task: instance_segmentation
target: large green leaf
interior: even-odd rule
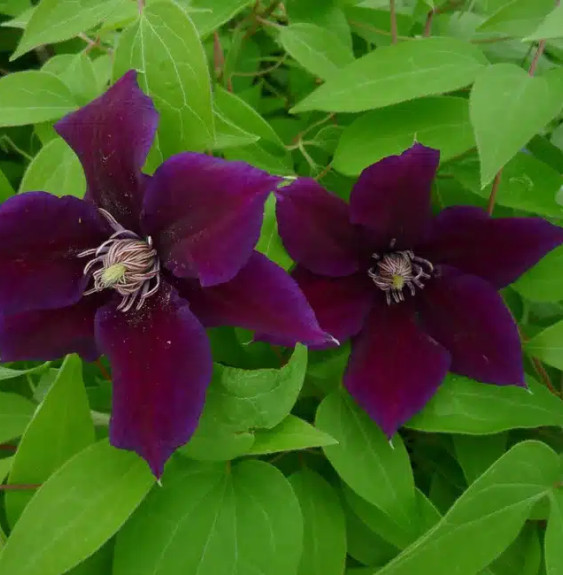
[[[227,120],[241,129],[258,137],[258,141],[249,145],[233,147],[225,150],[225,157],[230,160],[242,160],[273,173],[282,175],[292,173],[293,169],[289,153],[285,148],[283,142],[271,126],[250,106],[238,96],[227,91],[218,86],[215,91],[215,106],[217,111]]]
[[[0,126],[14,126],[37,123],[43,121],[57,119],[74,110],[77,105],[68,87],[58,78],[51,73],[30,70],[8,74],[0,79]]]
[[[563,37],[563,5],[558,3],[554,10],[548,14],[535,31],[524,40],[528,41],[546,39],[559,38]]]
[[[40,45],[58,42],[71,38],[95,26],[111,14],[115,10],[120,9],[127,0],[42,0],[33,12],[18,46],[11,59],[17,58],[32,49]]]
[[[215,364],[213,380],[207,392],[206,404],[198,428],[189,443],[181,449],[189,457],[202,460],[224,460],[231,459],[246,452],[254,442],[253,431],[261,428],[270,429],[281,423],[294,406],[304,381],[307,365],[307,351],[304,346],[298,345],[288,363],[280,369],[245,370]]]
[[[559,369],[563,369],[563,321],[560,321],[542,331],[532,338],[525,346],[525,351],[529,354]]]
[[[500,433],[498,434],[483,436],[461,435],[453,435],[453,441],[456,458],[463,471],[468,484],[474,481],[506,451],[508,433]]]
[[[320,475],[308,469],[304,469],[290,476],[290,482],[297,497],[302,511],[304,524],[304,535],[303,550],[298,575],[342,575],[346,558],[346,536],[345,517],[337,494],[328,482]]]
[[[248,454],[266,454],[284,451],[292,451],[337,444],[336,440],[326,433],[321,431],[307,422],[295,416],[290,414],[280,423],[272,429],[256,430],[254,443],[248,451]]]
[[[122,33],[115,55],[113,74],[115,80],[132,68],[140,70],[139,83],[153,99],[160,116],[157,140],[152,152],[152,167],[174,154],[188,150],[202,150],[211,145],[214,135],[209,72],[205,55],[195,27],[183,9],[172,2],[157,1],[145,8],[139,18]]]
[[[528,378],[529,390],[515,386],[499,386],[480,383],[461,376],[448,375],[434,396],[420,413],[415,416],[405,425],[411,428],[431,432],[475,434],[490,434],[515,428],[531,428],[547,425],[558,426],[563,425],[563,403],[544,387]]]
[[[280,29],[280,40],[285,50],[304,68],[313,74],[325,80],[337,73],[340,69],[354,61],[354,57],[351,47],[343,43],[337,34],[329,30],[313,24],[303,23],[297,23]]]
[[[154,491],[138,510],[117,537],[113,575],[177,575],[181,573],[204,575],[224,575],[254,573],[264,575],[295,575],[301,552],[303,529],[299,505],[289,483],[278,470],[262,461],[245,461],[234,465],[197,463],[178,459],[169,466],[162,479],[163,487]]]
[[[189,6],[189,14],[200,36],[203,38],[230,20],[246,7],[252,4],[253,0],[214,0],[212,5],[206,0],[192,0]]]
[[[91,416],[87,397],[82,378],[82,364],[78,356],[67,356],[59,371],[56,379],[45,398],[35,413],[22,438],[15,456],[9,479],[9,484],[39,484],[45,482],[52,473],[71,457],[85,448],[94,441],[94,427]],[[31,494],[26,491],[8,490],[5,497],[6,513],[10,524],[14,525],[31,498]]]
[[[503,3],[503,5],[478,27],[480,31],[503,33],[509,36],[522,37],[527,35],[533,32],[553,8],[554,4],[553,0],[513,0]]]
[[[490,182],[498,171],[538,132],[561,110],[563,96],[563,77],[562,70],[558,69],[542,77],[531,77],[521,68],[513,64],[502,63],[491,66],[478,75],[470,95],[470,115],[474,130],[481,163],[481,185],[484,186]]]
[[[560,174],[550,166],[527,153],[519,152],[505,165],[496,194],[496,204],[548,217],[563,218],[563,205],[557,201],[557,195],[561,187],[562,181]],[[490,198],[492,183],[482,187],[480,182],[479,171],[476,158],[469,158],[464,161],[450,164],[447,169],[466,188],[477,195],[485,199]]]
[[[32,417],[36,406],[28,400],[21,396],[13,393],[0,393],[0,443],[16,438],[22,434]]]
[[[561,542],[563,531],[563,491],[560,487],[554,490],[550,497],[551,508],[544,541],[545,547],[545,560],[547,575],[560,575],[563,571],[563,546]]]
[[[413,520],[412,513],[415,503],[414,481],[408,455],[399,435],[395,435],[391,443],[363,410],[359,408],[348,394],[339,390],[328,395],[322,402],[317,411],[316,424],[318,428],[328,433],[338,441],[338,445],[323,447],[325,454],[338,473],[347,484],[362,497],[396,520],[399,524],[410,524]]]
[[[536,441],[526,441],[515,446],[485,472],[455,503],[442,520],[377,573],[381,575],[411,575],[415,573],[430,573],[434,575],[450,575],[455,564],[456,575],[473,575],[484,568],[504,550],[516,537],[534,504],[548,493],[559,476],[559,458],[547,445]]]
[[[469,120],[468,104],[466,99],[453,97],[428,97],[398,104],[363,114],[344,129],[336,150],[333,165],[335,169],[347,175],[358,175],[363,169],[387,156],[401,153],[416,141],[440,150],[442,162],[466,151],[475,145],[472,129]]]
[[[149,491],[155,480],[147,466],[136,454],[111,447],[106,439],[78,453],[55,472],[39,490],[27,506],[13,530],[5,547],[0,554],[0,572],[12,575],[60,575],[76,565],[94,552],[118,530]]]
[[[58,196],[69,195],[82,198],[86,190],[86,182],[83,169],[75,153],[62,138],[55,138],[45,145],[28,165],[20,186],[20,192],[41,190],[46,191]]]
[[[443,37],[419,39],[377,49],[340,70],[338,74],[332,78],[293,108],[292,112],[303,112],[311,110],[320,110],[336,112],[356,112],[383,107],[415,98],[455,90],[472,83],[478,73],[487,62],[479,49],[465,42],[452,38]]]
[[[490,566],[490,571],[495,575],[514,575],[516,572],[519,575],[538,575],[541,566],[542,554],[538,531],[538,527],[532,523],[526,523],[518,536],[512,543]]]
[[[517,280],[513,287],[524,297],[533,301],[548,302],[563,300],[563,247],[560,246],[550,252],[533,267]]]

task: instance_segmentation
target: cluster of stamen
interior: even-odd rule
[[[398,303],[405,300],[405,287],[409,290],[411,295],[415,296],[416,288],[423,289],[426,280],[431,278],[434,270],[433,265],[428,260],[418,257],[410,250],[392,252],[382,255],[374,253],[372,257],[376,260],[376,264],[368,270],[368,274],[375,285],[385,293],[387,304]],[[391,245],[393,248],[394,241]]]
[[[93,281],[93,286],[83,294],[88,295],[109,288],[113,289],[123,297],[117,309],[125,312],[129,310],[136,304],[136,309],[140,309],[146,300],[157,292],[160,286],[160,263],[150,237],[145,240],[141,239],[137,234],[122,227],[107,211],[100,209],[101,213],[109,223],[114,232],[109,239],[96,248],[86,250],[77,255],[81,258],[92,257],[84,269],[84,275],[91,276]]]

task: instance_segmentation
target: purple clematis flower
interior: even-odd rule
[[[496,291],[508,285],[563,240],[563,230],[539,218],[513,218],[493,219],[478,207],[462,206],[451,207],[432,218],[430,201],[431,187],[439,161],[439,151],[416,144],[399,156],[390,156],[364,170],[353,188],[349,204],[328,192],[312,179],[301,179],[277,191],[279,232],[291,257],[298,263],[293,275],[307,296],[322,327],[341,341],[352,338],[352,350],[344,380],[345,387],[389,437],[431,398],[449,369],[479,381],[501,385],[524,385],[520,339],[516,324]]]
[[[205,326],[234,325],[253,330],[272,332],[292,342],[318,343],[327,339],[296,282],[286,272],[254,250],[260,232],[265,198],[279,180],[242,162],[230,162],[196,153],[182,153],[164,162],[151,178],[141,172],[157,128],[158,115],[150,99],[138,88],[135,71],[130,71],[98,99],[58,122],[55,128],[79,156],[88,181],[85,201],[72,197],[59,198],[41,191],[17,195],[0,206],[0,355],[3,361],[50,360],[75,351],[88,361],[106,353],[112,365],[114,390],[110,437],[114,446],[135,451],[146,459],[155,475],[160,477],[165,462],[176,448],[187,441],[197,426],[213,366]]]

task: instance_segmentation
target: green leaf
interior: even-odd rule
[[[535,41],[545,39],[559,38],[563,37],[563,5],[558,4],[553,11],[549,13],[534,32],[523,40],[527,41]]]
[[[268,454],[285,451],[292,451],[337,444],[337,441],[329,435],[319,430],[305,421],[295,416],[290,414],[282,422],[272,429],[262,430],[255,431],[255,441],[248,451],[248,455]]]
[[[110,446],[106,440],[102,440],[77,454],[56,471],[38,491],[26,508],[13,530],[5,547],[0,554],[0,572],[12,575],[60,575],[85,559],[116,533],[153,485],[154,479],[145,462],[134,453],[116,449]]]
[[[276,216],[276,201],[275,196],[272,192],[266,201],[264,211],[264,216],[260,238],[255,248],[283,268],[287,270],[294,264],[284,247],[278,232],[278,228]]]
[[[0,169],[0,202],[4,201],[15,194],[15,192],[10,182],[3,172]]]
[[[540,24],[552,9],[554,4],[553,0],[512,0],[502,6],[486,20],[481,25],[477,30],[482,31],[502,33],[509,36],[518,37],[523,37],[533,32]]]
[[[49,73],[33,70],[12,73],[0,78],[0,126],[14,126],[30,124],[57,119],[76,109],[77,105],[68,87],[57,77]]]
[[[126,0],[41,0],[31,17],[16,51],[12,55],[11,60],[15,59],[36,47],[43,44],[49,44],[64,41],[94,27],[106,18],[115,10],[120,8]]]
[[[349,395],[339,390],[328,395],[319,406],[316,418],[316,427],[328,433],[338,441],[338,445],[323,447],[325,454],[340,476],[356,493],[390,516],[394,516],[397,522],[407,524],[412,521],[411,512],[414,506],[415,493],[413,476],[408,455],[399,435],[395,435],[391,443],[363,410],[358,407]]]
[[[190,16],[201,38],[203,38],[224,24],[231,20],[242,10],[253,3],[253,0],[214,0],[212,8],[207,0],[193,0],[188,7],[190,11]]]
[[[30,7],[30,0],[0,0],[0,13],[11,16],[16,16],[24,10]]]
[[[302,520],[298,502],[288,482],[278,470],[264,462],[250,460],[241,462],[232,467],[222,464],[205,464],[178,459],[169,466],[162,479],[163,488],[155,489],[118,535],[116,544],[113,575],[176,575],[180,573],[204,575],[230,575],[234,573],[254,573],[264,575],[289,575],[296,572],[301,552],[303,531]]]
[[[456,457],[459,464],[462,468],[468,484],[473,482],[506,451],[507,441],[508,437],[506,433],[484,436],[454,435],[453,440]]]
[[[490,434],[516,428],[529,428],[552,425],[557,426],[563,425],[563,412],[561,400],[549,392],[546,388],[529,378],[528,382],[529,390],[515,386],[499,386],[480,383],[464,377],[450,374],[446,378],[434,396],[420,413],[415,416],[405,425],[413,429],[430,432],[473,434]]]
[[[32,417],[36,407],[33,403],[21,396],[13,393],[4,393],[0,392],[0,443],[19,437],[24,431]]]
[[[557,171],[528,153],[519,152],[505,165],[496,194],[496,204],[549,217],[563,218],[563,207],[557,198],[562,182],[561,176]],[[483,198],[488,199],[491,193],[492,185],[480,186],[479,171],[476,158],[469,158],[465,161],[453,163],[446,169],[461,183],[470,191]]]
[[[257,428],[272,429],[284,420],[294,406],[304,381],[307,365],[307,351],[304,346],[298,345],[288,363],[280,369],[245,370],[215,364],[213,380],[207,392],[205,407],[196,432],[188,444],[180,450],[191,458],[202,460],[224,460],[231,459],[248,451],[254,442],[253,431]]]
[[[376,534],[389,544],[398,549],[402,549],[406,547],[438,522],[441,516],[439,512],[432,503],[420,490],[416,489],[415,494],[415,506],[412,512],[413,521],[409,523],[397,521],[397,517],[384,513],[361,497],[345,485],[343,490],[346,501],[357,516]]]
[[[57,137],[46,144],[37,154],[27,168],[20,186],[20,192],[41,190],[49,192],[57,196],[70,195],[80,198],[84,196],[86,189],[86,182],[83,169],[75,153],[62,138]]]
[[[437,37],[419,39],[377,49],[340,70],[338,74],[329,80],[293,108],[294,113],[312,110],[321,110],[335,112],[357,112],[386,106],[423,96],[437,94],[458,89],[472,83],[478,73],[487,62],[479,49],[468,43],[453,38]]]
[[[218,111],[214,109],[215,140],[212,146],[214,150],[219,150],[231,147],[243,146],[252,144],[259,140],[259,137],[240,128],[223,115]]]
[[[363,114],[345,128],[337,147],[333,164],[334,168],[342,173],[352,176],[358,175],[363,169],[385,157],[401,153],[415,141],[440,150],[442,162],[460,154],[473,147],[475,143],[469,118],[468,103],[466,99],[453,97],[428,97],[398,104]]]
[[[526,343],[524,348],[527,353],[558,369],[563,369],[563,320],[543,330]]]
[[[305,23],[298,23],[280,28],[280,40],[283,47],[301,66],[313,74],[325,80],[337,73],[340,69],[354,61],[354,57],[351,47],[343,43],[336,33],[316,25]]]
[[[86,53],[79,53],[77,54],[64,54],[55,56],[49,59],[42,68],[42,71],[51,73],[56,75],[68,86],[79,105],[84,105],[98,96],[101,92],[95,70],[92,62]]]
[[[550,513],[544,540],[545,550],[545,562],[547,575],[560,575],[563,571],[563,547],[561,544],[561,535],[563,532],[563,491],[560,486],[558,489],[554,489],[550,496]]]
[[[559,246],[550,252],[533,267],[518,279],[512,287],[524,297],[533,301],[544,302],[549,302],[558,301],[563,299],[563,246]]]
[[[491,565],[491,570],[494,575],[514,575],[516,572],[519,575],[538,575],[541,564],[542,554],[537,526],[528,522],[523,528],[519,535],[507,549]]]
[[[346,534],[345,517],[338,496],[330,484],[318,474],[308,469],[304,469],[292,475],[289,480],[299,502],[303,516],[304,535],[303,550],[298,575],[342,575],[346,558]]]
[[[474,130],[481,163],[481,185],[484,186],[490,182],[498,171],[539,131],[560,111],[563,94],[563,75],[559,69],[542,77],[531,77],[521,68],[513,64],[501,63],[490,66],[477,77],[470,96],[470,115]]]
[[[453,564],[456,569],[456,575],[473,575],[491,562],[514,540],[534,504],[547,494],[559,475],[559,458],[547,445],[536,441],[527,441],[516,445],[484,473],[455,503],[439,523],[379,571],[377,575],[411,575],[415,573],[431,573],[435,575],[450,575]]]
[[[77,355],[67,356],[59,371],[56,379],[45,398],[36,411],[22,438],[17,450],[8,484],[39,484],[45,482],[49,476],[71,457],[91,444],[95,439],[93,423],[90,414],[88,399],[82,378],[82,364]],[[6,514],[10,524],[14,525],[31,498],[31,494],[26,491],[8,490],[5,497]]]
[[[47,369],[51,362],[46,362],[46,363],[26,369],[14,369],[0,366],[0,381],[12,379],[25,375],[43,371],[43,370]]]
[[[183,9],[172,2],[158,2],[147,5],[137,21],[125,29],[121,36],[115,55],[113,74],[114,80],[122,76],[127,70],[134,68],[142,72],[139,76],[139,83],[147,94],[152,97],[160,115],[159,126],[152,161],[153,167],[173,154],[188,150],[200,151],[211,145],[214,139],[213,116],[211,101],[210,78],[205,55],[195,27]]]
[[[1,459],[0,460],[0,483],[3,483],[7,476],[11,468],[13,461],[14,457],[9,457]]]
[[[225,119],[251,134],[256,136],[260,139],[255,143],[244,146],[225,149],[225,157],[230,160],[242,160],[273,173],[282,175],[293,173],[291,158],[282,141],[272,127],[251,107],[239,97],[218,86],[215,90],[215,108]]]

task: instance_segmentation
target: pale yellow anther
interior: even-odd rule
[[[404,287],[405,283],[405,279],[403,276],[399,275],[393,275],[392,278],[392,285],[393,289],[400,290]]]
[[[111,287],[120,282],[124,277],[127,270],[126,266],[120,263],[116,263],[104,269],[101,277],[101,281],[106,288]]]

